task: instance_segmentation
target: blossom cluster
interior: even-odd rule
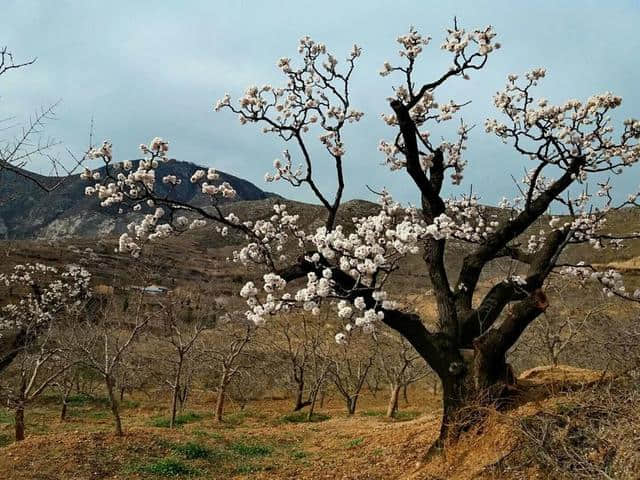
[[[612,297],[616,296],[635,301],[640,302],[640,289],[636,289],[633,293],[628,292],[624,284],[624,280],[622,274],[614,269],[608,269],[604,271],[599,271],[588,265],[583,262],[577,264],[572,266],[565,266],[560,270],[560,274],[576,277],[579,281],[583,283],[590,280],[599,282],[602,286],[603,293],[608,297]]]
[[[156,172],[159,165],[168,161],[169,143],[157,136],[147,145],[141,144],[139,148],[145,156],[134,169],[134,162],[128,161],[112,165],[112,144],[106,140],[99,149],[89,149],[88,156],[92,158],[102,158],[104,162],[103,173],[86,169],[81,176],[84,180],[97,182],[86,187],[84,192],[88,196],[98,197],[101,206],[106,207],[117,205],[120,213],[124,213],[124,209],[130,207],[132,211],[139,212],[144,208],[151,211],[139,219],[128,224],[127,231],[120,236],[118,249],[121,253],[129,253],[135,257],[139,256],[144,242],[158,240],[189,229],[200,228],[207,223],[201,217],[191,220],[185,215],[168,215],[175,210],[190,210],[175,205],[170,201],[161,197],[155,193],[157,180]],[[190,182],[198,185],[202,193],[210,198],[215,205],[219,200],[236,198],[236,190],[227,182],[218,183],[220,175],[213,167],[206,170],[196,170],[190,178]],[[172,188],[181,184],[182,180],[177,175],[169,174],[161,178],[162,183]]]
[[[543,98],[535,99],[531,90],[546,74],[545,69],[539,68],[526,73],[523,81],[519,81],[519,76],[514,74],[509,75],[505,89],[494,96],[494,105],[509,118],[507,123],[500,122],[495,119],[486,119],[485,130],[496,135],[505,142],[511,139],[519,152],[537,160],[567,168],[573,158],[584,158],[583,172],[593,172],[607,170],[621,174],[621,168],[636,163],[640,157],[640,121],[633,119],[626,120],[619,140],[614,140],[609,112],[621,106],[622,98],[609,92],[593,95],[583,102],[572,98],[561,104],[555,105]]]
[[[215,104],[215,110],[229,109],[236,114],[242,124],[260,122],[264,124],[263,133],[276,133],[285,140],[298,139],[314,125],[318,126],[324,131],[318,138],[332,156],[341,158],[345,153],[345,147],[341,140],[340,129],[347,123],[358,122],[364,114],[350,105],[348,83],[356,61],[363,51],[355,44],[347,58],[345,71],[339,71],[337,58],[328,52],[325,45],[305,36],[300,40],[298,51],[302,57],[302,66],[295,67],[290,58],[285,57],[278,59],[277,66],[287,78],[286,86],[277,88],[271,85],[251,86],[246,89],[243,96],[238,100],[238,107],[232,104],[230,95],[227,94]],[[267,177],[272,181],[287,177],[287,175]]]
[[[55,267],[38,263],[17,264],[10,273],[0,274],[0,284],[9,289],[7,297],[9,302],[0,308],[0,338],[4,331],[26,328],[37,328],[55,320],[60,315],[64,315],[76,310],[81,304],[82,300],[90,296],[90,273],[83,268],[76,265],[67,265],[61,270]]]

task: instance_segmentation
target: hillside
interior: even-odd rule
[[[84,191],[88,183],[77,174],[65,178],[44,176],[27,172],[31,176],[36,178],[43,185],[52,186],[62,182],[53,192],[47,193],[25,178],[7,170],[0,170],[0,238],[9,239],[38,238],[56,238],[66,236],[94,237],[122,232],[131,218],[127,216],[118,215],[115,208],[107,209],[100,207],[98,202],[85,196]],[[157,192],[161,195],[167,194],[171,199],[205,205],[207,200],[189,180],[194,171],[203,167],[184,161],[171,160],[157,168],[157,175],[161,177],[170,173],[177,175],[183,182],[171,191],[165,184],[158,183]],[[260,189],[250,182],[221,171],[219,182],[229,182],[237,192],[237,198],[233,201],[246,201],[266,199],[274,195]],[[96,170],[104,174],[104,167]]]
[[[446,455],[424,458],[425,447],[436,437],[439,425],[439,399],[420,388],[412,390],[397,419],[390,420],[383,418],[385,396],[364,396],[360,413],[346,417],[341,404],[333,399],[326,402],[314,422],[304,422],[290,412],[289,402],[276,398],[257,399],[247,408],[234,407],[223,425],[211,420],[212,394],[198,392],[178,429],[166,429],[166,398],[159,392],[127,398],[123,405],[128,433],[120,439],[109,432],[109,415],[103,397],[76,396],[70,408],[70,418],[63,423],[56,420],[58,406],[55,396],[44,396],[33,409],[29,422],[30,431],[38,432],[23,442],[3,445],[10,442],[11,418],[0,409],[0,471],[11,471],[13,480],[112,479],[197,478],[208,479],[332,479],[487,480],[607,478],[634,479],[640,465],[635,426],[638,419],[640,400],[638,389],[618,382],[600,384],[592,379],[602,377],[601,372],[564,367],[524,373],[517,406],[507,412],[490,410],[482,427],[469,430]],[[622,394],[628,400],[611,407],[609,401]],[[524,380],[536,380],[532,389]]]

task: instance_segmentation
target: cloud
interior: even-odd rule
[[[263,174],[286,146],[251,126],[240,127],[231,114],[211,112],[214,101],[228,91],[237,97],[248,84],[278,83],[275,61],[282,55],[294,57],[298,38],[307,34],[325,43],[342,58],[355,41],[364,47],[364,55],[354,78],[354,104],[367,113],[363,123],[347,131],[348,151],[345,163],[347,178],[347,198],[370,196],[365,186],[388,187],[399,199],[416,202],[417,196],[405,174],[387,172],[377,149],[378,141],[393,134],[379,119],[379,113],[389,110],[385,100],[391,93],[393,82],[376,74],[384,60],[395,58],[398,49],[394,39],[412,24],[435,38],[417,73],[427,82],[447,67],[448,57],[437,48],[444,28],[457,13],[461,23],[470,28],[493,23],[504,47],[489,63],[486,69],[473,75],[471,81],[455,81],[441,93],[458,101],[474,100],[464,111],[465,122],[479,124],[472,134],[468,156],[470,164],[462,190],[450,189],[452,193],[467,191],[471,182],[486,202],[493,202],[514,189],[510,174],[520,177],[526,164],[481,129],[485,117],[495,115],[490,96],[503,85],[507,74],[545,65],[550,75],[541,88],[548,99],[582,98],[609,89],[625,98],[621,118],[640,112],[640,93],[637,89],[640,67],[634,59],[640,49],[640,39],[635,30],[640,14],[636,1],[623,1],[610,5],[594,1],[517,3],[505,1],[464,1],[454,5],[425,1],[277,1],[127,2],[48,2],[13,0],[2,6],[7,19],[0,42],[8,45],[22,58],[38,56],[36,65],[2,79],[0,106],[2,117],[12,114],[22,117],[40,106],[62,99],[57,119],[48,131],[78,153],[86,147],[89,120],[94,115],[97,137],[112,139],[118,155],[133,158],[138,144],[157,135],[170,139],[174,156],[215,167],[249,179],[264,188]],[[330,165],[321,158],[316,171],[328,189],[334,184]],[[285,187],[275,187],[283,195],[310,200],[308,192],[293,192]],[[620,180],[624,190],[630,190],[637,183],[630,178]]]

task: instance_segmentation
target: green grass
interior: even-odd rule
[[[361,412],[362,417],[363,416],[370,417],[381,417],[385,415],[385,412],[384,412],[380,410],[366,410]]]
[[[251,443],[238,442],[234,442],[229,445],[229,449],[234,453],[241,456],[246,457],[262,457],[271,455],[273,451],[273,447],[266,445]]]
[[[67,404],[70,406],[82,406],[86,405],[103,406],[105,407],[110,405],[110,401],[108,397],[104,396],[93,396],[86,394],[82,393],[75,395],[70,395],[67,400]],[[56,403],[61,403],[61,400],[58,396],[56,399]]]
[[[0,434],[0,448],[8,445],[13,442],[13,438],[11,435],[5,434]]]
[[[320,422],[325,421],[331,418],[329,415],[318,413],[313,414],[310,420],[308,418],[308,414],[305,412],[295,412],[290,414],[286,415],[281,418],[281,421],[285,423],[295,423],[316,422]]]
[[[132,470],[139,473],[148,473],[156,475],[168,477],[191,476],[199,475],[200,472],[179,460],[171,457],[167,457],[153,462],[137,466]]]
[[[181,426],[185,424],[194,422],[203,419],[203,415],[193,412],[188,412],[177,416],[175,420],[175,426]],[[170,424],[170,418],[164,417],[159,417],[152,420],[152,425],[156,427],[165,428],[169,428]]]
[[[358,438],[353,439],[347,443],[347,448],[354,448],[359,446],[363,444],[364,443],[364,439],[360,437]]]
[[[3,424],[8,424],[12,425],[14,422],[14,414],[10,410],[4,409],[0,409],[0,424],[5,423]]]
[[[268,466],[249,464],[241,464],[243,465],[236,466],[233,471],[234,474],[250,474],[270,470],[274,467]]]
[[[307,457],[308,455],[308,453],[303,450],[296,450],[298,449],[291,451],[291,458],[296,459],[303,459]]]
[[[394,419],[400,421],[405,421],[412,420],[416,418],[420,415],[420,412],[416,411],[399,411],[395,413]]]
[[[189,443],[174,446],[173,449],[175,452],[180,454],[187,459],[191,460],[196,459],[206,459],[212,457],[212,451],[207,447],[199,443],[193,442],[187,442]]]

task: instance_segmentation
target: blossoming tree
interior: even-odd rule
[[[0,285],[3,289],[4,304],[0,308],[0,373],[4,370],[15,360],[17,356],[31,347],[41,333],[46,332],[51,324],[66,317],[75,315],[82,306],[83,302],[90,296],[90,272],[76,265],[68,265],[63,269],[38,263],[15,265],[11,272],[0,274]]]
[[[584,264],[568,265],[559,260],[564,250],[572,244],[587,243],[596,248],[617,248],[638,234],[612,235],[604,230],[608,212],[636,204],[637,193],[616,204],[610,181],[601,182],[602,174],[621,175],[640,158],[640,121],[630,120],[615,128],[608,114],[621,105],[621,97],[606,93],[554,105],[533,93],[547,73],[540,67],[522,76],[510,75],[494,102],[502,118],[486,120],[485,130],[507,144],[532,165],[515,200],[501,202],[505,214],[496,215],[480,205],[477,196],[444,197],[444,183],[462,184],[466,163],[465,153],[470,127],[460,120],[449,139],[439,141],[430,134],[429,128],[445,129],[459,114],[466,103],[439,98],[441,87],[483,69],[499,47],[492,27],[468,31],[453,24],[440,47],[450,56],[450,68],[426,83],[416,79],[415,68],[432,40],[413,29],[399,38],[400,63],[385,62],[380,75],[400,78],[384,120],[394,131],[393,138],[378,145],[390,169],[406,172],[422,199],[419,208],[402,207],[384,190],[380,196],[380,210],[376,215],[355,219],[353,228],[336,222],[344,187],[343,163],[347,157],[343,131],[363,117],[351,102],[351,75],[363,50],[355,45],[342,64],[322,44],[305,37],[299,42],[300,63],[282,57],[277,64],[287,80],[283,87],[251,86],[237,104],[227,95],[217,103],[216,110],[231,110],[243,124],[256,123],[291,146],[273,165],[265,180],[287,182],[295,187],[308,187],[327,211],[323,227],[305,232],[284,205],[275,205],[272,218],[254,221],[223,214],[219,202],[235,194],[228,184],[218,185],[216,170],[198,171],[190,180],[212,199],[210,209],[182,203],[154,193],[157,180],[172,186],[180,180],[172,174],[156,180],[156,165],[167,160],[168,142],[158,138],[140,148],[146,158],[137,164],[114,162],[108,141],[88,153],[105,161],[103,173],[86,171],[87,194],[97,196],[103,204],[149,211],[120,238],[120,250],[138,256],[144,244],[213,222],[223,236],[232,228],[244,234],[248,242],[234,253],[234,262],[265,267],[263,280],[245,284],[240,293],[248,304],[247,317],[257,324],[299,308],[317,315],[323,307],[334,308],[346,331],[336,333],[336,342],[348,342],[349,330],[389,327],[404,336],[442,381],[444,416],[439,443],[457,432],[461,413],[480,399],[499,400],[513,379],[504,357],[530,323],[548,307],[544,284],[551,275],[572,275],[600,282],[606,293],[636,301],[640,293],[626,292],[619,273]],[[386,287],[405,256],[422,252],[438,309],[438,326],[428,327],[420,316],[390,297]],[[502,257],[519,262],[524,274],[500,277],[482,297],[477,288],[481,274],[491,262]],[[469,246],[456,279],[445,268],[445,251],[449,242],[461,242]],[[312,168],[319,161],[332,163],[335,175],[335,188],[323,189]],[[567,213],[561,217],[549,215],[556,204]],[[530,228],[543,222],[544,228],[528,238]],[[310,145],[319,138],[320,156]]]

